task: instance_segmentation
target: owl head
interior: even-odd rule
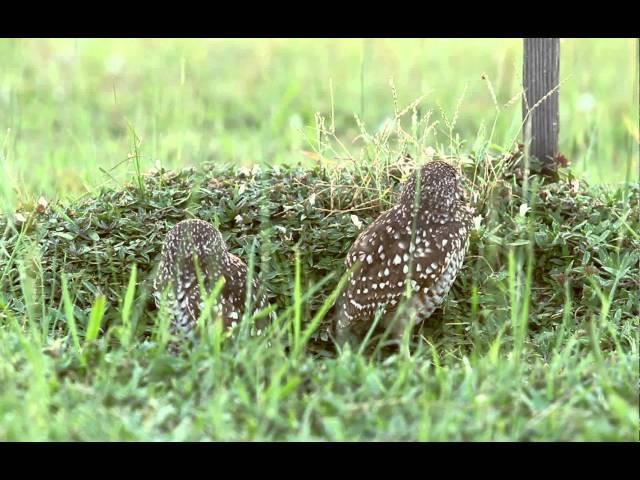
[[[418,206],[419,210],[427,209],[433,211],[450,210],[454,204],[465,201],[464,177],[454,166],[442,161],[431,161],[420,167],[412,176],[403,190],[401,197],[401,203],[412,206],[416,200],[416,192],[419,188]]]
[[[194,260],[197,260],[201,269],[211,270],[211,267],[220,266],[226,259],[228,253],[226,245],[219,231],[207,222],[195,219],[189,219],[181,222],[174,226],[168,233],[163,247],[159,269],[159,280],[164,281],[178,277],[187,272],[194,272]]]

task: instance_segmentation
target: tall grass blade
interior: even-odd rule
[[[66,276],[63,273],[61,277],[64,312],[67,325],[71,334],[73,344],[76,355],[80,360],[83,365],[87,363],[82,353],[76,321],[75,317],[73,304],[70,297]]]
[[[96,299],[94,304],[91,310],[85,336],[85,345],[96,340],[105,313],[106,305],[106,297],[103,295],[99,295]]]

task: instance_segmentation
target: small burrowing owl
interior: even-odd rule
[[[412,176],[403,189],[398,204],[380,215],[368,228],[361,233],[349,251],[345,262],[347,269],[353,269],[346,287],[339,297],[334,322],[334,332],[340,344],[362,337],[372,325],[378,311],[382,314],[378,326],[385,328],[390,327],[396,337],[402,334],[408,321],[413,317],[418,323],[428,318],[443,301],[462,265],[468,244],[468,233],[472,223],[472,210],[466,203],[461,176],[455,168],[443,161],[433,161],[424,165]],[[398,312],[401,303],[409,309]]]
[[[162,248],[161,259],[157,275],[154,280],[154,296],[156,304],[159,308],[164,291],[173,314],[172,333],[188,333],[193,329],[202,311],[209,296],[220,278],[224,276],[224,285],[217,299],[216,308],[210,313],[213,320],[218,314],[222,317],[225,327],[231,329],[239,323],[245,309],[247,282],[247,267],[241,259],[229,252],[219,231],[210,224],[202,220],[190,219],[178,223],[168,233]],[[254,278],[252,282],[251,297],[254,312],[268,307],[266,296],[260,292],[259,282]],[[259,321],[252,327],[251,334],[261,335],[266,327],[265,321]],[[266,320],[272,319],[271,315]]]

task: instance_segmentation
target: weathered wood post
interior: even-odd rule
[[[559,94],[558,90],[559,76],[560,44],[559,38],[524,38],[523,78],[524,95],[523,104],[524,134],[524,143],[529,146],[529,155],[538,159],[542,164],[542,173],[555,178],[557,173],[554,158],[558,152],[559,120]]]

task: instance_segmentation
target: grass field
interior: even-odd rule
[[[521,132],[521,40],[239,40],[73,40],[1,39],[0,44],[0,164],[0,440],[638,440],[638,362],[640,219],[638,104],[638,44],[636,39],[561,40],[560,149],[571,162],[558,185],[539,184],[537,176],[521,178],[517,165],[503,177],[490,176],[489,166],[500,166]],[[481,198],[476,205],[483,220],[474,231],[466,264],[443,309],[396,353],[378,347],[337,353],[323,335],[324,313],[341,276],[343,256],[360,229],[389,205],[408,169],[396,161],[403,152],[418,160],[437,152],[463,164]],[[148,308],[147,282],[165,232],[178,220],[191,216],[216,221],[233,251],[248,260],[254,244],[258,247],[253,263],[270,290],[279,319],[269,333],[272,347],[242,332],[234,340],[224,338],[217,324],[202,327],[202,341],[178,357],[166,353],[167,325],[161,312]],[[189,165],[196,170],[171,173]]]

